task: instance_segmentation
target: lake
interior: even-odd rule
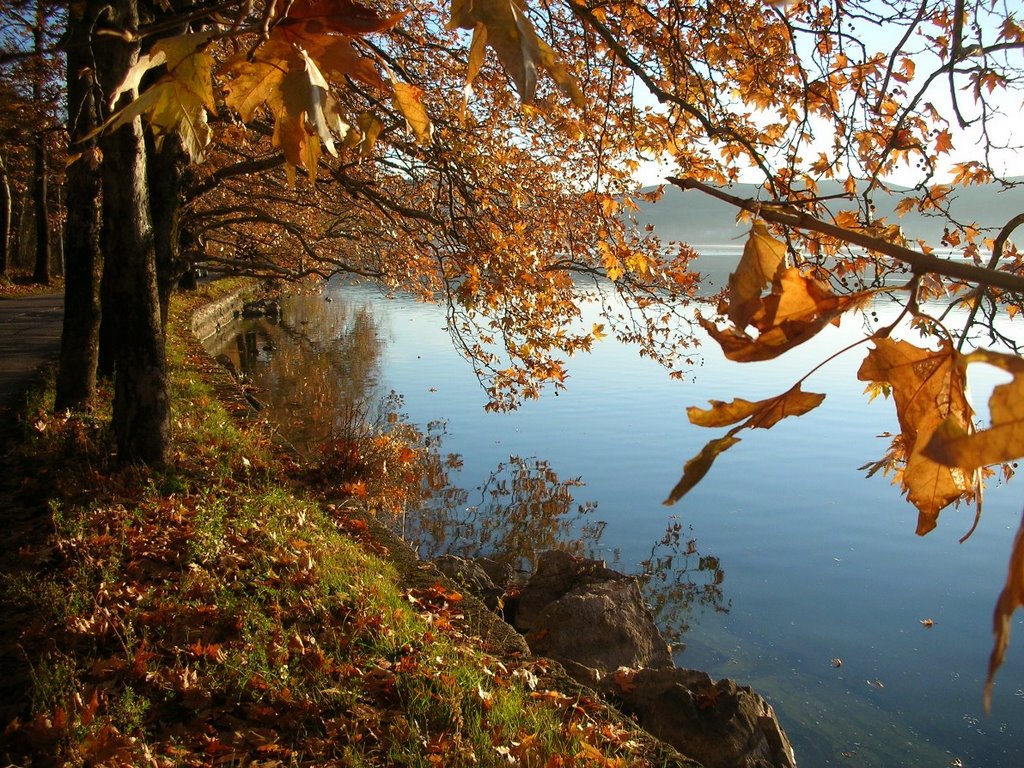
[[[855,374],[865,351],[860,347],[814,373],[803,389],[828,393],[821,408],[768,430],[745,432],[742,441],[720,457],[705,479],[674,508],[661,503],[679,477],[683,463],[723,431],[690,426],[684,407],[740,397],[753,400],[781,393],[821,360],[863,331],[857,320],[829,330],[781,360],[744,366],[727,362],[713,344],[704,346],[684,381],[670,380],[666,371],[609,338],[569,362],[568,390],[526,403],[513,413],[484,413],[485,397],[471,371],[452,346],[442,309],[401,297],[387,298],[370,287],[331,282],[321,293],[285,296],[282,322],[243,320],[211,351],[229,355],[249,378],[283,434],[305,452],[336,430],[342,418],[326,415],[339,390],[379,399],[392,389],[403,397],[402,410],[413,425],[444,421],[441,452],[461,454],[461,465],[449,478],[465,490],[465,514],[486,514],[488,493],[508,470],[510,457],[535,458],[562,481],[579,478],[560,538],[587,537],[586,547],[620,570],[637,573],[651,554],[674,555],[665,583],[690,585],[675,623],[687,624],[675,662],[751,685],[773,704],[794,745],[800,766],[972,766],[1017,768],[1024,761],[1024,621],[1018,613],[1006,662],[996,678],[991,717],[982,716],[982,690],[991,643],[992,608],[1002,585],[1024,498],[1018,481],[988,484],[980,527],[964,545],[957,541],[973,524],[973,508],[947,509],[931,535],[915,537],[916,512],[881,473],[867,480],[858,467],[882,456],[889,441],[877,436],[897,428],[893,404],[879,399],[869,405]],[[971,373],[976,408],[996,379]],[[673,524],[681,545],[659,544]],[[718,274],[727,274],[736,256],[722,257]]]

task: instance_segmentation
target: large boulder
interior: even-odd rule
[[[533,653],[603,671],[615,670],[619,667],[670,666],[672,662],[670,650],[655,623],[636,580],[607,568],[603,562],[574,557],[564,552],[553,551],[541,554],[534,573],[520,591],[513,617],[514,627],[523,633]]]
[[[621,710],[635,717],[644,729],[710,768],[795,768],[796,762],[792,747],[771,706],[756,692],[729,679],[714,681],[704,672],[666,667],[658,669],[620,670],[603,678],[599,685],[603,693],[617,702]]]

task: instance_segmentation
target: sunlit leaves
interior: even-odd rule
[[[539,37],[522,4],[517,0],[452,0],[450,27],[473,30],[469,69],[467,75],[467,93],[482,62],[483,45],[489,45],[495,52],[502,66],[514,83],[523,102],[531,102],[535,95],[539,69],[546,70],[563,91],[567,93],[575,104],[582,106],[585,100],[574,78],[547,43]]]
[[[158,148],[166,135],[176,133],[181,137],[182,145],[193,161],[200,161],[211,139],[211,131],[207,123],[207,112],[216,112],[211,71],[215,60],[204,48],[212,35],[208,31],[162,39],[158,41],[147,55],[141,57],[128,71],[123,82],[115,89],[111,98],[111,104],[116,103],[122,94],[135,92],[145,74],[163,65],[167,70],[156,81],[126,107],[118,111],[102,128],[113,131],[138,116],[145,116],[153,131]]]
[[[730,274],[728,284],[728,307],[725,314],[737,328],[745,328],[761,305],[761,294],[764,289],[774,283],[777,276],[786,264],[786,249],[784,244],[771,237],[764,222],[759,220],[754,224],[744,249],[742,257],[735,271]]]
[[[763,223],[757,221],[752,230],[739,265],[730,276],[723,311],[734,325],[723,330],[707,319],[699,318],[700,323],[720,346],[728,359],[738,362],[748,362],[772,359],[811,338],[845,311],[857,306],[868,297],[869,293],[838,296],[825,284],[793,267],[785,268],[785,245],[771,237]],[[766,286],[772,287],[769,294],[761,295]],[[750,325],[757,332],[754,336],[747,331]]]
[[[902,341],[879,337],[858,371],[858,379],[871,382],[883,382],[891,387],[906,453],[906,463],[900,480],[908,498],[919,510],[917,533],[923,535],[934,529],[940,511],[950,504],[972,494],[977,490],[979,477],[970,469],[939,464],[925,454],[925,447],[936,429],[947,420],[965,433],[973,431],[972,411],[966,396],[966,363],[949,341],[942,342],[937,350],[923,349]]]

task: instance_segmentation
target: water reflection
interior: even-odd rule
[[[401,394],[383,391],[380,367],[387,336],[367,304],[349,303],[335,293],[333,302],[313,293],[284,296],[280,318],[243,318],[212,344],[211,352],[234,366],[251,395],[263,403],[263,413],[306,460],[309,469],[306,479],[329,494],[370,498],[400,534],[427,559],[450,553],[464,557],[495,556],[528,571],[540,553],[555,547],[580,556],[600,557],[605,522],[596,517],[597,502],[580,499],[585,482],[581,477],[562,478],[545,458],[512,456],[501,462],[470,490],[455,481],[462,469],[462,458],[444,451],[445,423],[437,421],[420,428],[403,415]],[[670,519],[664,537],[653,544],[639,571],[655,615],[670,641],[678,643],[696,609],[729,610],[722,589],[724,574],[717,557],[699,554],[693,531]]]

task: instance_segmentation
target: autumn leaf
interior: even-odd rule
[[[275,30],[279,29],[288,35],[308,37],[315,37],[330,33],[352,36],[363,35],[385,31],[395,26],[408,12],[403,12],[382,16],[373,9],[350,0],[275,0],[273,20]]]
[[[1014,375],[1011,381],[995,387],[989,400],[990,427],[977,432],[971,428],[965,429],[957,418],[946,418],[935,430],[922,451],[928,458],[948,467],[957,467],[968,472],[984,466],[1012,460],[1024,456],[1024,360],[1016,356],[978,349],[965,357],[967,363],[978,362],[990,363]]]
[[[687,408],[688,419],[695,425],[707,427],[718,427],[733,424],[744,419],[750,419],[743,427],[769,429],[785,417],[802,415],[819,406],[826,399],[824,394],[804,392],[799,383],[781,395],[754,402],[738,398],[730,402],[711,400],[711,408],[703,409],[693,406]]]
[[[812,338],[827,325],[835,320],[843,313],[858,306],[873,294],[869,291],[843,296],[834,295],[827,285],[802,274],[795,266],[784,270],[778,275],[773,285],[772,293],[761,301],[761,305],[750,318],[750,322],[759,332],[755,338],[742,329],[734,328],[719,329],[714,323],[698,316],[698,321],[719,344],[727,358],[736,362],[751,362],[772,359]]]
[[[1001,666],[1010,639],[1012,615],[1018,607],[1024,606],[1024,517],[1015,537],[1010,559],[1006,581],[997,601],[993,619],[994,644],[990,657],[989,666],[984,691],[984,709],[987,715],[991,706],[991,693],[996,671]]]
[[[927,456],[924,449],[936,429],[948,419],[965,432],[973,431],[972,410],[966,397],[966,362],[947,339],[943,341],[938,350],[923,349],[903,341],[879,338],[858,371],[858,378],[864,381],[886,383],[891,387],[907,457],[901,480],[906,497],[919,509],[917,532],[921,536],[935,528],[940,511],[950,504],[974,494],[978,481],[977,475],[968,469],[940,464]]]
[[[419,144],[428,145],[432,142],[433,127],[422,101],[422,90],[410,84],[393,79],[392,84],[394,104],[405,118],[407,125]]]
[[[759,220],[754,223],[739,263],[735,271],[730,274],[728,282],[728,307],[725,314],[738,330],[745,328],[753,315],[761,305],[761,295],[764,288],[773,284],[778,273],[785,267],[786,257],[785,245],[771,237],[764,222]]]
[[[711,467],[716,458],[741,440],[730,433],[707,443],[697,455],[685,463],[682,476],[663,503],[668,506],[675,504],[703,479]]]
[[[211,31],[169,37],[158,41],[147,55],[143,56],[130,68],[121,84],[115,88],[109,103],[113,106],[122,95],[136,91],[145,75],[156,67],[165,66],[167,71],[128,105],[111,116],[100,130],[113,130],[132,121],[137,116],[144,116],[153,132],[158,150],[167,134],[176,133],[180,136],[183,147],[193,161],[200,162],[213,135],[207,123],[207,111],[216,112],[212,81],[213,57],[202,49],[212,36]]]
[[[495,51],[502,66],[512,79],[523,103],[532,101],[536,91],[538,68],[543,68],[577,106],[584,106],[585,99],[575,80],[548,44],[539,38],[522,5],[516,0],[452,0],[450,28],[461,28],[473,31],[469,67],[466,84],[467,94],[482,61],[482,49],[487,44]]]
[[[724,426],[745,420],[726,434],[707,443],[698,455],[686,462],[682,476],[663,504],[671,505],[678,501],[704,477],[714,461],[720,454],[740,441],[735,435],[744,429],[751,428],[769,429],[787,416],[800,416],[819,406],[825,398],[824,394],[803,392],[799,382],[790,389],[778,396],[754,402],[738,399],[728,402],[712,400],[710,409],[703,409],[691,406],[687,411],[690,422],[699,426],[711,427]]]

